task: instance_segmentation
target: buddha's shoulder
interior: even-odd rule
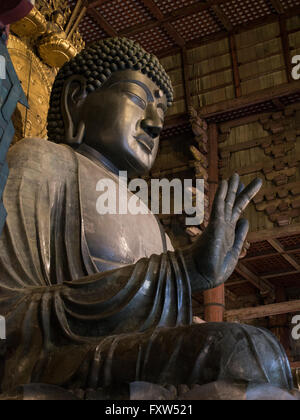
[[[58,168],[61,171],[72,170],[76,170],[76,161],[75,154],[71,148],[64,145],[54,143],[44,139],[36,138],[25,138],[13,146],[8,153],[7,159],[9,167],[16,166],[20,167],[22,166],[40,168],[44,171],[48,169],[55,172]]]

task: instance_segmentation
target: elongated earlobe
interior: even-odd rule
[[[87,95],[86,90],[86,79],[82,76],[76,75],[67,80],[65,83],[61,100],[61,106],[62,114],[64,122],[65,136],[65,143],[73,146],[77,146],[82,144],[84,138],[85,132],[85,123],[78,118],[80,108]]]

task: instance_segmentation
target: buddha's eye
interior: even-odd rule
[[[130,99],[133,102],[142,109],[145,110],[146,108],[146,103],[142,98],[135,94],[131,92],[127,91],[125,91],[126,94]]]

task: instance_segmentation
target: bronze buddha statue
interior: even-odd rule
[[[175,387],[181,384],[200,386],[223,381],[248,385],[261,384],[291,390],[292,380],[287,357],[276,339],[266,330],[235,324],[214,324],[192,325],[191,293],[216,287],[228,279],[236,266],[248,231],[248,222],[240,218],[243,211],[261,187],[261,180],[255,180],[244,189],[237,175],[221,183],[215,201],[210,223],[205,233],[191,247],[175,251],[153,215],[99,215],[96,210],[97,193],[96,186],[100,178],[109,178],[118,184],[117,171],[128,171],[131,177],[150,171],[156,158],[166,110],[172,104],[173,94],[170,79],[156,58],[131,41],[117,38],[102,41],[84,50],[59,71],[53,87],[48,119],[49,140],[24,139],[10,150],[8,160],[10,174],[4,197],[8,218],[0,243],[0,287],[1,315],[5,316],[7,324],[7,350],[0,390],[6,399],[12,394],[21,399],[28,391],[36,399],[50,396],[59,399],[81,390],[81,398],[87,398],[91,389],[99,398],[134,397],[134,389],[139,389],[139,383],[150,383],[162,387],[168,384]]]

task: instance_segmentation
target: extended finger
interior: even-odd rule
[[[238,221],[235,232],[235,239],[234,244],[232,248],[228,253],[225,259],[223,268],[224,272],[224,276],[225,282],[229,278],[234,271],[238,262],[240,256],[249,230],[249,223],[247,219],[242,219]]]
[[[219,218],[224,216],[225,202],[226,197],[228,189],[228,182],[224,179],[219,186],[215,197],[212,209],[212,218]]]
[[[244,244],[246,240],[249,229],[249,223],[247,219],[240,219],[237,224],[236,231],[236,233],[234,245],[232,251],[233,258],[237,261],[239,258],[243,249]]]
[[[235,203],[239,186],[240,182],[240,178],[238,174],[236,172],[231,178],[229,182],[229,184],[228,191],[225,203],[225,220],[230,221],[232,216],[232,210]]]
[[[245,188],[245,185],[241,182],[240,181],[239,187],[237,193],[237,197],[240,195]]]
[[[261,188],[262,186],[262,180],[258,178],[257,178],[251,182],[242,192],[238,197],[234,206],[232,216],[232,223],[236,223],[237,221],[240,217],[242,213]]]

